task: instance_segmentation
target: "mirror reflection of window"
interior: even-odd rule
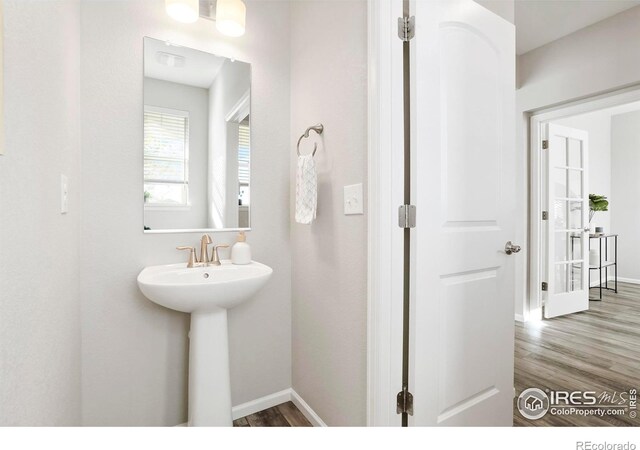
[[[250,124],[249,115],[239,124],[238,153],[238,187],[239,199],[238,222],[238,226],[242,228],[249,228],[249,222],[250,188],[249,190],[250,176]]]
[[[239,193],[239,206],[248,206],[250,203],[249,189],[250,173],[250,130],[249,119],[248,117],[239,124],[238,169]]]
[[[144,114],[144,193],[145,207],[161,206],[165,207],[178,206],[187,207],[189,202],[188,187],[189,159],[188,155],[189,137],[189,112],[146,106]]]

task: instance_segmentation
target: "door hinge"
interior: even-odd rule
[[[413,416],[413,396],[405,386],[402,391],[397,394],[397,414],[401,414],[406,413]]]
[[[416,225],[416,207],[413,205],[401,205],[399,208],[398,218],[399,228],[414,228]]]
[[[403,42],[407,42],[411,40],[415,35],[415,17],[413,16],[411,17],[402,17],[398,18],[398,36]]]
[[[548,211],[542,211],[542,220],[548,220],[548,215],[549,217]]]
[[[549,143],[549,141],[547,140],[543,140],[542,143],[542,149],[544,150],[548,149]]]
[[[542,291],[548,291],[548,283],[546,282],[542,282]]]

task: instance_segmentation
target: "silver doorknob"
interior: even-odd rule
[[[507,255],[511,255],[513,253],[517,253],[521,251],[521,247],[518,245],[513,244],[511,241],[508,241],[505,246],[505,251]]]

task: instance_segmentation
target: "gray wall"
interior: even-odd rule
[[[145,210],[145,220],[144,224],[153,230],[164,229],[188,229],[207,228],[208,220],[207,168],[208,164],[209,116],[209,90],[201,88],[145,77],[144,82],[144,104],[189,112],[189,195],[190,209],[177,211],[150,209]]]
[[[296,166],[295,145],[298,137],[307,127],[321,122],[325,125],[324,145],[320,145],[316,157],[319,173],[318,218],[311,226],[294,223],[294,185],[292,181],[291,237],[293,256],[292,286],[293,318],[293,387],[328,425],[366,425],[366,394],[367,240],[366,215],[348,216],[343,215],[343,185],[366,183],[367,126],[367,5],[365,0],[352,1],[316,1],[292,2],[291,13],[291,138],[290,143],[291,177],[293,181]]]
[[[148,36],[253,63],[253,156],[252,231],[248,235],[254,258],[274,268],[274,275],[264,290],[253,300],[230,311],[229,318],[232,400],[235,405],[291,387],[291,285],[288,207],[289,201],[290,124],[289,75],[289,3],[247,0],[247,33],[241,40],[220,36],[211,22],[203,20],[191,25],[177,23],[166,15],[163,0],[139,0],[87,1],[82,5],[82,101],[83,201],[81,277],[82,319],[82,383],[83,425],[175,425],[186,421],[187,357],[188,316],[156,306],[142,296],[136,285],[136,276],[144,266],[180,261],[186,256],[175,250],[176,245],[195,244],[200,235],[143,235],[141,201],[142,180],[143,36]],[[230,242],[236,237],[230,234],[214,234],[216,243]]]
[[[612,185],[610,214],[611,218],[612,230],[620,235],[619,240],[619,277],[632,280],[640,284],[640,240],[637,235],[640,227],[640,111],[611,116],[611,155]]]
[[[81,207],[79,67],[80,11],[77,1],[39,1],[9,0],[4,2],[5,112],[6,143],[4,155],[0,159],[0,425],[78,425],[80,421],[80,303],[78,274],[81,263],[78,237],[80,230]],[[60,174],[68,175],[70,191],[69,214],[60,215]]]

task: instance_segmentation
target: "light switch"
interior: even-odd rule
[[[344,186],[344,215],[360,215],[364,213],[363,196],[363,189],[362,184],[356,184],[354,185]]]
[[[66,214],[68,211],[68,179],[65,175],[61,175],[61,214]]]

